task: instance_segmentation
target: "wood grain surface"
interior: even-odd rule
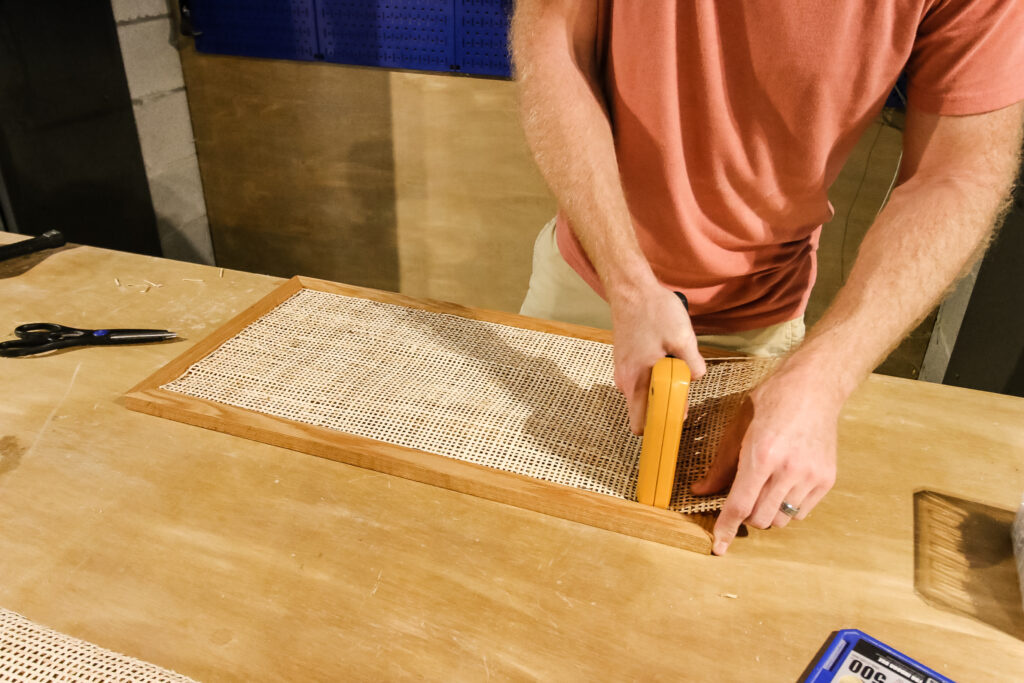
[[[219,265],[287,277],[299,272],[378,287],[397,288],[400,284],[396,208],[395,158],[392,134],[390,79],[386,70],[339,67],[318,62],[256,59],[196,53],[192,41],[184,38],[181,58],[213,243]]]
[[[120,403],[124,393],[280,284],[272,278],[81,247],[52,253],[0,281],[0,320],[9,330],[23,322],[50,321],[85,327],[167,327],[184,337],[164,344],[67,350],[38,358],[0,360],[0,604],[44,625],[205,681],[266,680],[796,680],[833,629],[858,627],[960,682],[1019,680],[1024,669],[1024,641],[967,615],[930,605],[914,592],[914,491],[929,489],[1003,509],[1015,509],[1024,490],[1024,400],[874,375],[850,399],[839,423],[839,483],[808,520],[779,531],[751,531],[722,558],[705,556],[324,459],[130,411]]]

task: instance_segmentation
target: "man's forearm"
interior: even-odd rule
[[[791,360],[817,370],[822,375],[837,378],[833,388],[840,403],[911,329],[931,310],[960,274],[983,252],[1007,202],[1017,169],[1020,132],[1018,107],[1016,131],[1011,129],[996,152],[976,161],[974,167],[958,168],[954,159],[947,173],[940,166],[917,173],[894,191],[893,196],[866,235],[849,278],[830,307]]]
[[[553,11],[544,3],[521,2],[514,22],[513,47],[520,90],[523,128],[540,170],[568,218],[610,296],[624,296],[657,283],[636,239],[619,175],[612,131],[595,72],[592,42],[574,38],[573,31],[592,37],[597,27],[585,25],[594,17],[579,17],[586,9],[578,9],[565,20],[554,20],[546,14]]]
[[[686,360],[695,380],[706,372],[687,313],[676,297],[661,287],[637,241],[620,178],[613,134],[596,70],[597,0],[518,0],[513,26],[512,43],[520,94],[524,130],[540,170],[572,224],[575,232],[602,282],[610,308],[613,327],[615,382],[626,398],[631,428],[636,434],[642,433],[651,367],[667,354]]]
[[[987,242],[1009,193],[1019,162],[1022,106],[1016,105],[973,117],[945,117],[909,109],[905,131],[903,182],[868,232],[847,283],[801,347],[782,362],[771,376],[752,390],[726,435],[706,478],[693,485],[695,494],[718,492],[732,481],[731,489],[715,527],[715,554],[724,554],[744,521],[760,528],[787,525],[795,507],[795,519],[805,519],[835,483],[838,415],[847,397],[879,361],[932,306]]]

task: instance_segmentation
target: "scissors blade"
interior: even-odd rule
[[[177,334],[168,330],[148,329],[111,329],[109,330],[97,330],[93,332],[93,337],[98,341],[95,343],[142,343],[159,341],[177,338]]]

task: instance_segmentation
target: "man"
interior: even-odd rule
[[[1018,168],[1024,91],[1024,3],[1004,0],[894,0],[882,3],[806,0],[785,2],[692,0],[519,0],[513,26],[513,51],[521,93],[524,129],[540,169],[560,204],[559,220],[538,238],[524,313],[581,322],[608,319],[613,330],[616,385],[626,394],[632,431],[641,431],[651,366],[664,355],[682,357],[698,378],[706,371],[697,340],[761,352],[789,351],[800,342],[803,312],[815,275],[815,254],[820,226],[832,216],[826,192],[861,133],[877,115],[901,72],[908,71],[909,96],[898,185],[867,234],[848,280],[823,317],[769,378],[753,390],[727,434],[706,477],[693,488],[706,495],[733,485],[715,528],[714,553],[723,555],[743,521],[762,529],[805,518],[834,484],[837,419],[844,400],[982,252],[1004,208]],[[683,292],[690,300],[689,316],[672,290]]]

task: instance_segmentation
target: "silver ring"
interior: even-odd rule
[[[783,501],[780,506],[780,511],[784,514],[790,517],[795,517],[799,512],[799,508],[790,504],[789,502]]]

